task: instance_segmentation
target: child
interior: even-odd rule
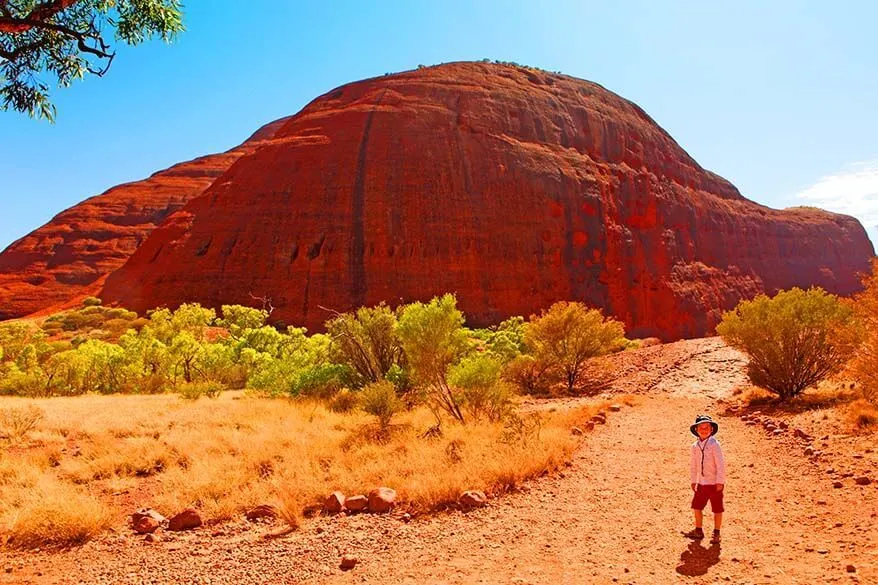
[[[707,415],[699,415],[689,430],[699,439],[691,446],[690,465],[691,488],[695,492],[691,505],[694,512],[695,529],[685,534],[689,538],[699,540],[704,538],[703,527],[703,511],[709,499],[714,517],[714,529],[710,544],[719,544],[723,513],[723,499],[725,479],[725,462],[719,442],[713,437],[718,431],[718,424]]]

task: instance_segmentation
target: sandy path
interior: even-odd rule
[[[646,583],[695,582],[782,583],[850,582],[853,576],[863,582],[878,582],[876,486],[833,490],[829,479],[819,469],[736,419],[722,418],[720,438],[729,464],[726,523],[722,546],[696,545],[679,536],[690,524],[686,426],[696,413],[706,410],[705,401],[658,396],[611,419],[609,424],[588,437],[566,476],[536,482],[528,493],[499,500],[490,508],[475,513],[435,519],[408,529],[390,539],[390,549],[359,545],[364,563],[351,573],[328,579],[325,583]],[[857,573],[847,574],[846,565],[853,564]]]
[[[0,573],[0,583],[306,583],[318,584],[377,583],[630,583],[647,584],[720,582],[745,583],[878,583],[878,485],[832,488],[833,477],[824,472],[828,462],[810,463],[792,437],[770,438],[758,427],[746,426],[735,417],[720,417],[720,435],[728,463],[727,508],[722,547],[693,544],[679,534],[690,527],[688,464],[688,425],[698,412],[718,413],[713,399],[723,397],[739,379],[737,358],[712,340],[700,340],[662,350],[672,356],[673,368],[662,367],[638,406],[611,415],[608,424],[587,435],[571,466],[561,474],[531,482],[520,492],[489,501],[489,507],[469,513],[453,512],[406,523],[393,516],[344,516],[315,520],[299,533],[268,543],[246,524],[212,534],[208,528],[152,545],[124,533],[62,554],[18,553],[6,562],[15,569],[11,574]],[[361,562],[346,574],[337,568],[341,554],[354,553]],[[708,383],[709,392],[696,393]],[[705,528],[713,528],[710,514]]]

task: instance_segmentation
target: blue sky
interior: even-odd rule
[[[137,180],[177,162],[234,147],[264,123],[295,112],[318,95],[349,81],[441,62],[487,58],[514,61],[595,81],[640,105],[703,166],[729,179],[749,198],[769,206],[816,205],[858,216],[874,241],[878,241],[878,85],[878,6],[869,2],[594,2],[578,1],[372,2],[299,2],[211,0],[189,2],[185,9],[186,32],[170,47],[157,42],[135,48],[121,47],[109,73],[102,79],[92,77],[53,93],[59,116],[55,125],[0,111],[0,250],[65,208],[121,182]]]

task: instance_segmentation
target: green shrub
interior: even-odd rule
[[[404,355],[401,343],[397,333],[397,317],[385,304],[372,307],[362,307],[354,313],[342,313],[326,323],[327,333],[331,340],[330,357],[333,361],[349,366],[356,375],[353,380],[356,387],[385,379],[389,370],[395,366],[400,367],[404,362]]]
[[[382,431],[386,431],[395,415],[403,410],[404,406],[400,399],[397,396],[395,387],[389,381],[380,381],[367,385],[359,394],[360,405],[364,411],[376,417],[379,427]]]
[[[732,311],[726,312],[716,330],[728,344],[746,353],[749,358],[747,371],[751,382],[770,391],[783,400],[793,397],[831,375],[839,372],[854,352],[859,342],[859,333],[854,320],[853,310],[836,297],[818,288],[807,290],[795,288],[779,293],[772,298],[761,294],[751,301],[743,301]]]
[[[94,296],[90,296],[83,299],[82,303],[81,303],[83,307],[97,307],[102,305],[102,300],[99,298]]]
[[[455,296],[447,294],[433,299],[427,304],[417,302],[402,307],[397,330],[415,384],[422,390],[426,402],[436,415],[442,410],[459,422],[464,422],[459,398],[449,385],[446,377],[449,367],[461,357],[468,347],[463,314],[457,309]]]
[[[500,379],[502,364],[498,358],[490,354],[484,355],[475,355],[464,359],[453,367],[449,373],[449,380],[452,385],[461,390],[461,400],[464,408],[473,419],[478,420],[485,418],[491,421],[498,421],[502,419],[511,411],[512,405],[511,401],[513,394],[509,386]]]
[[[226,389],[221,383],[213,381],[208,381],[204,382],[192,382],[180,384],[177,389],[181,397],[188,400],[197,400],[203,396],[209,398],[218,398],[221,392]]]
[[[537,362],[546,367],[555,370],[566,386],[567,393],[576,394],[577,386],[582,380],[582,373],[589,359],[621,349],[624,345],[624,327],[620,322],[604,317],[598,309],[590,309],[581,303],[561,301],[555,304],[538,316],[532,316],[525,329],[524,342]]]

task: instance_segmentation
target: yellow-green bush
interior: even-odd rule
[[[771,297],[760,295],[751,301],[743,301],[732,311],[725,313],[716,330],[728,344],[746,353],[749,358],[747,371],[751,382],[774,393],[782,400],[793,397],[831,375],[840,371],[856,350],[860,336],[852,308],[822,289],[814,288],[806,290],[794,288]]]

